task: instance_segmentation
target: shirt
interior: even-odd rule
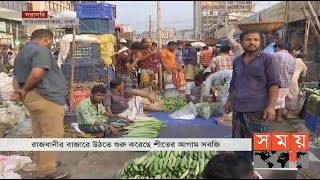
[[[281,82],[279,78],[280,74],[280,66],[278,62],[273,55],[264,52],[260,52],[256,58],[246,65],[244,59],[244,54],[235,58],[233,65],[233,70],[232,79],[230,84],[229,93],[233,93],[232,105],[233,111],[238,112],[242,112],[246,113],[251,112],[263,112],[267,106],[269,102],[269,88],[272,86],[280,86]]]
[[[39,45],[33,42],[28,42],[19,52],[16,57],[15,61],[14,72],[16,78],[19,83],[25,83],[32,69],[36,67],[46,69],[44,77],[33,89],[45,98],[57,104],[61,105],[65,105],[67,83],[64,76],[61,71],[56,61],[54,60],[50,49],[44,46]]]
[[[88,97],[79,104],[76,112],[77,122],[78,120],[79,125],[94,125],[96,121],[97,122],[105,122],[107,119],[108,118],[103,115],[106,111],[105,108],[102,104],[103,103],[98,104],[98,109],[92,104],[91,99],[92,98]]]
[[[218,56],[213,58],[212,61],[211,66],[212,68],[216,68],[216,71],[227,70],[232,70],[232,67],[233,63],[232,59],[230,55],[220,55]]]
[[[136,64],[138,64],[139,68],[143,69],[147,69],[152,70],[154,73],[158,73],[159,72],[159,68],[158,67],[157,62],[159,58],[159,54],[154,54],[156,55],[153,55],[146,59],[142,61],[140,61]],[[151,53],[151,50],[149,49],[145,49],[141,51],[142,55],[145,56]]]
[[[196,97],[201,95],[202,87],[202,85],[197,87],[195,84],[194,80],[193,82],[189,82],[186,87],[185,91],[185,95],[191,95],[196,96]]]
[[[195,48],[190,48],[189,50],[188,48],[188,53],[183,56],[187,57],[191,57],[191,59],[184,60],[184,64],[186,65],[190,64],[193,65],[197,65],[197,59],[198,57],[197,52]]]
[[[279,62],[280,64],[280,74],[281,88],[289,88],[292,77],[295,71],[296,61],[294,57],[290,54],[289,54],[287,50],[281,50],[281,51],[274,53],[274,55]]]
[[[125,99],[124,95],[123,95],[118,92],[117,93],[112,91],[108,91],[105,97],[104,102],[104,106],[110,106],[111,111],[115,114],[119,114],[125,111],[129,108],[129,106],[126,99]]]
[[[209,96],[212,85],[219,86],[224,85],[227,81],[228,78],[232,78],[232,70],[223,70],[214,73],[209,76],[204,83],[204,95]]]
[[[180,64],[184,64],[184,61],[182,59],[182,50],[175,49],[174,52],[174,53],[176,57],[176,62]]]
[[[200,55],[201,57],[200,65],[201,64],[203,66],[210,66],[212,58],[212,52],[208,50],[203,50],[205,51],[202,51]]]
[[[175,69],[177,69],[176,60],[176,58],[173,52],[169,51],[168,49],[164,49],[161,53],[162,62],[165,70],[171,71]]]

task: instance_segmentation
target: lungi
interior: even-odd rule
[[[101,133],[110,134],[111,132],[110,128],[108,128],[104,126],[98,126],[94,125],[82,124],[83,125],[79,125],[79,128],[82,132],[87,133]],[[105,124],[115,126],[113,127],[119,128],[124,127],[128,125],[128,121],[127,120],[119,119],[107,119],[105,123],[104,121]]]
[[[185,76],[186,80],[194,80],[194,79],[196,75],[196,69],[194,65],[188,64],[189,65],[185,65]]]
[[[127,110],[117,115],[127,117],[129,117],[130,120],[134,120],[138,117],[142,115],[144,115],[143,110],[143,101],[142,97],[138,96],[133,96],[128,102],[129,107],[128,108]]]
[[[131,74],[127,74],[118,72],[117,74],[117,78],[123,81],[125,86],[125,92],[131,91],[133,87],[134,84],[131,76],[129,75]]]
[[[263,118],[263,112],[244,113],[240,112],[233,112],[232,127],[232,138],[251,138],[253,137],[253,133],[258,132],[256,133],[269,132],[269,125],[268,120]],[[247,152],[249,151],[243,152],[239,151],[237,152],[233,152],[236,154],[243,157],[253,161],[253,152]]]
[[[153,78],[153,71],[148,69],[141,69],[141,74],[140,79],[141,87],[145,88],[150,86],[151,82]]]
[[[287,96],[289,92],[289,88],[280,88],[279,91],[278,97],[276,103],[275,109],[285,109],[286,96]]]

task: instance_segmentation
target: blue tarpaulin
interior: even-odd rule
[[[208,120],[200,117],[196,117],[196,119],[192,120],[179,120],[170,118],[169,115],[172,113],[164,112],[152,112],[151,114],[156,118],[164,122],[164,124],[168,126],[171,125],[191,126],[201,126],[214,125],[218,125],[223,126],[224,124],[213,118],[209,119]]]
[[[203,118],[199,117],[193,120],[179,120],[173,119],[169,117],[170,113],[164,112],[151,112],[152,116],[164,122],[164,124],[168,127],[161,128],[159,136],[159,138],[231,138],[232,133],[231,129],[232,128],[224,125],[224,124],[213,118],[209,119],[208,120]]]

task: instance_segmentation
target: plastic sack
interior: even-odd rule
[[[196,104],[198,116],[202,117],[206,119],[209,119],[211,117],[213,109],[211,108],[209,103],[208,102],[204,102],[202,103],[198,103]]]
[[[8,156],[0,155],[0,179],[22,179],[22,177],[18,174],[14,172],[17,171],[24,167],[27,164],[32,162],[31,158],[27,156]]]
[[[216,118],[220,117],[224,115],[225,115],[224,108],[224,103],[222,102],[217,102],[215,103],[211,103],[210,105],[211,111],[212,109],[211,117]]]
[[[174,119],[187,120],[191,120],[196,119],[194,118],[198,115],[197,110],[197,108],[195,104],[191,102],[179,110],[169,115],[170,118]]]
[[[6,135],[6,138],[31,138],[32,136],[32,125],[31,119],[27,119],[23,118],[24,119],[19,119],[16,125],[12,128],[9,131]]]

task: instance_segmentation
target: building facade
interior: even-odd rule
[[[14,41],[16,40],[25,41],[27,40],[27,27],[23,26],[22,25],[21,11],[30,9],[30,5],[31,4],[26,1],[0,1],[0,45],[8,45],[14,47],[15,47]]]
[[[254,1],[194,1],[194,37],[197,39],[203,39],[207,37],[214,36],[214,32],[211,30],[216,26],[218,26],[222,21],[223,23],[223,19],[227,14],[236,12],[239,13],[243,13],[254,12],[255,10],[255,5]]]
[[[35,11],[48,11],[49,18],[50,17],[54,17],[59,13],[65,11],[74,11],[74,3],[71,1],[32,1],[32,10]],[[48,29],[49,29],[53,32],[54,36],[54,45],[58,46],[61,38],[65,33],[64,29],[60,29],[53,27],[43,25],[40,25],[36,26],[28,26],[28,34],[30,35],[34,30],[43,28]]]

